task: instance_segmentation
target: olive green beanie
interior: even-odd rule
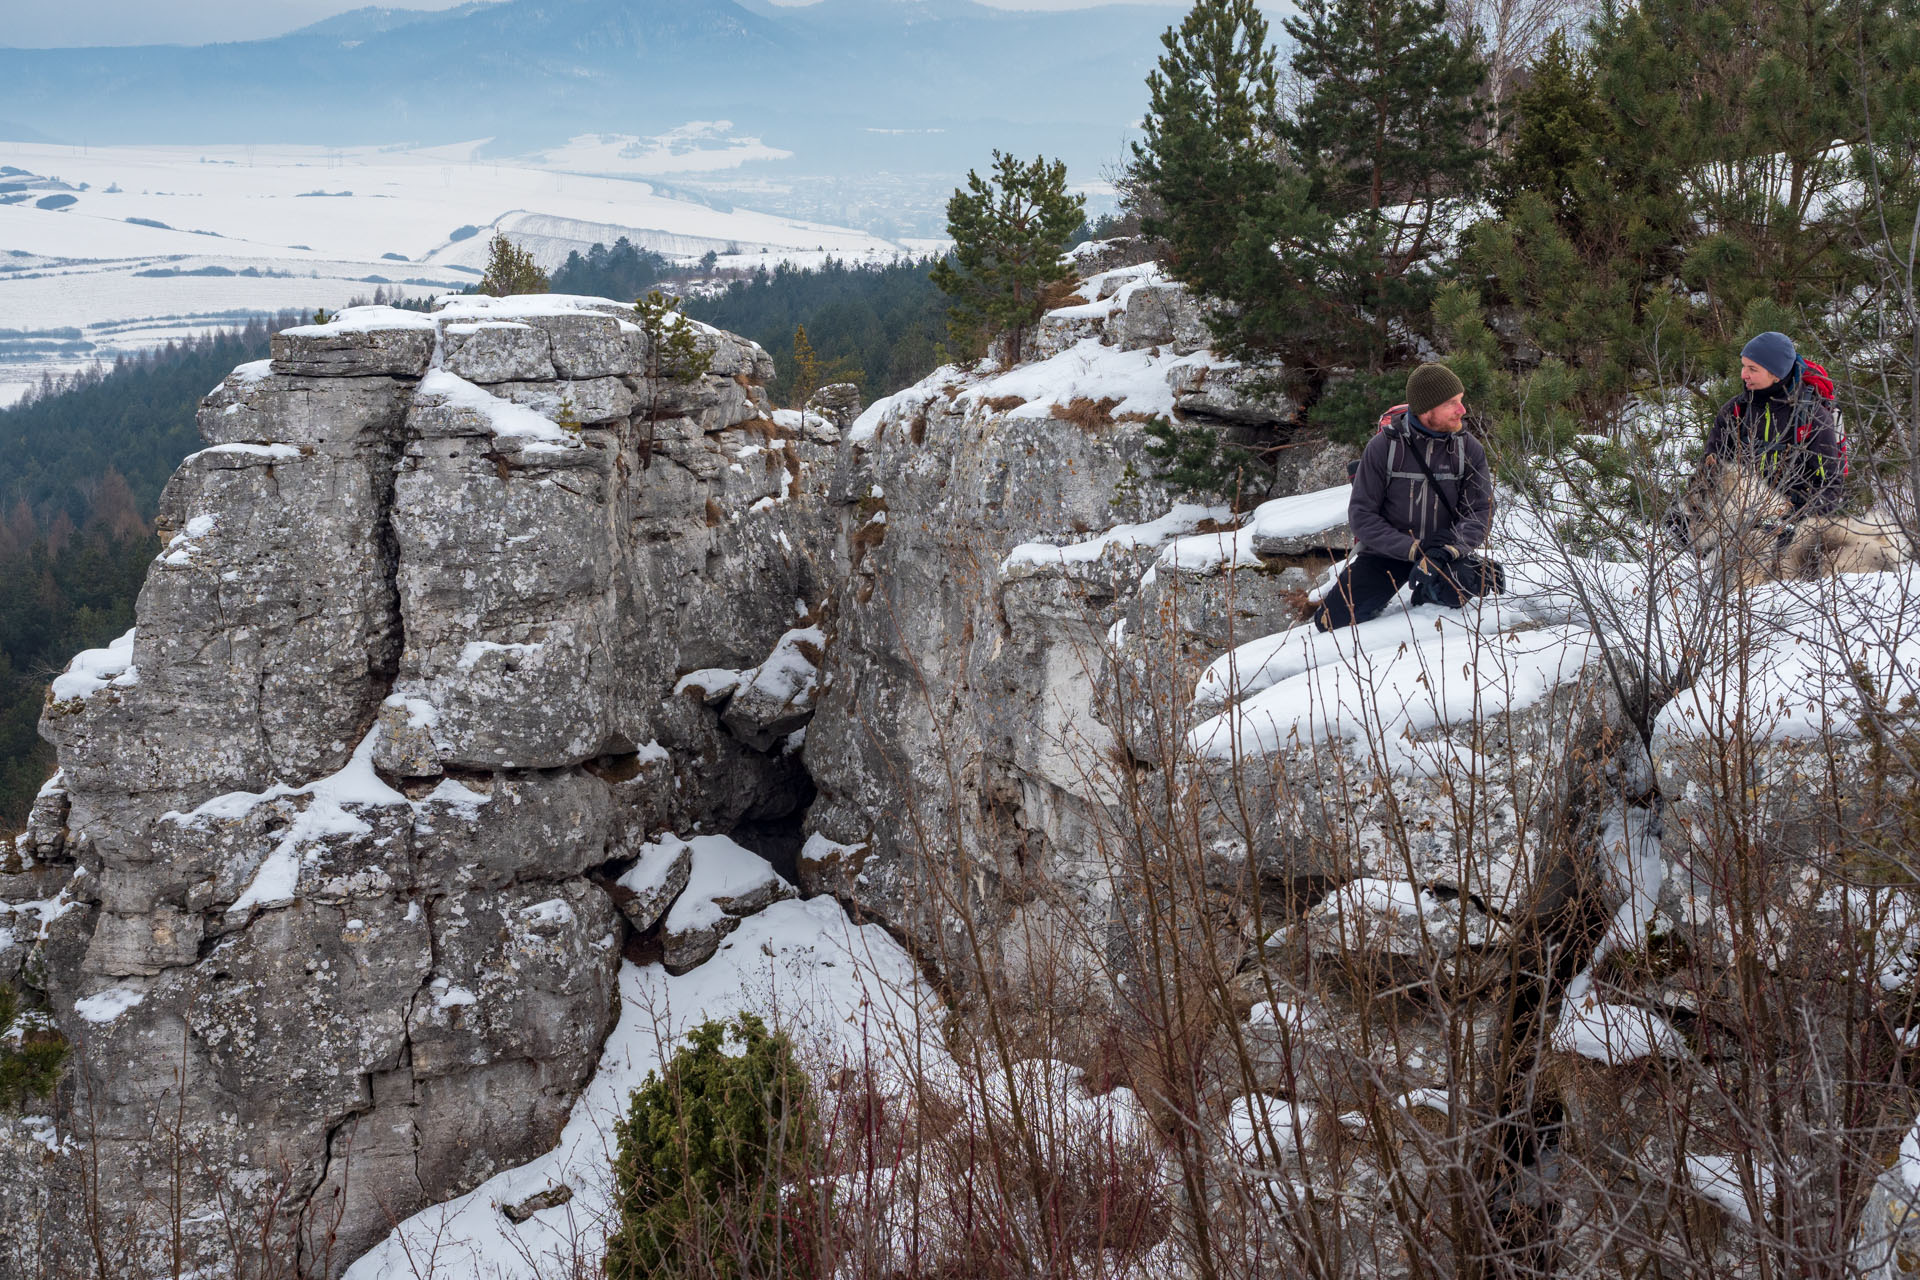
[[[1450,369],[1439,363],[1426,363],[1417,367],[1408,378],[1406,392],[1408,408],[1416,416],[1424,414],[1456,396],[1464,394],[1464,387],[1458,376]]]

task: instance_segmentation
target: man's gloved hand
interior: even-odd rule
[[[1461,552],[1458,547],[1450,543],[1438,542],[1422,543],[1422,550],[1427,559],[1438,565],[1449,564],[1461,558]]]

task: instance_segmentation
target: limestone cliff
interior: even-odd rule
[[[79,1150],[101,1181],[85,1195],[156,1230],[167,1162],[185,1152],[187,1216],[203,1227],[274,1210],[276,1231],[299,1221],[309,1264],[336,1271],[407,1213],[524,1159],[556,1133],[609,1028],[625,926],[600,872],[662,829],[794,821],[811,791],[792,757],[745,746],[675,683],[692,668],[751,668],[825,600],[833,533],[820,498],[835,458],[832,424],[775,425],[763,388],[772,365],[751,343],[702,329],[711,369],[696,381],[646,380],[645,335],[611,302],[470,299],[427,316],[375,307],[276,335],[272,360],[236,370],[202,405],[203,449],[180,466],[160,504],[164,546],[138,599],[136,631],[109,650],[82,656],[53,692],[42,723],[62,763],[1,886],[9,902],[0,971],[43,990],[78,1055],[63,1094],[83,1131],[10,1147],[9,1222],[62,1221],[83,1196]]]
[[[1544,1045],[1555,1000],[1592,991],[1606,948],[1570,983],[1611,914],[1627,949],[1658,907],[1713,950],[1713,906],[1696,910],[1674,890],[1713,761],[1625,716],[1595,619],[1571,601],[1566,559],[1511,557],[1516,598],[1467,617],[1415,610],[1336,638],[1295,631],[1311,589],[1346,551],[1344,449],[1295,430],[1267,503],[1239,512],[1164,490],[1144,449],[1152,416],[1271,425],[1293,412],[1207,348],[1199,311],[1149,263],[1105,260],[1037,330],[1029,364],[945,370],[862,411],[843,387],[805,414],[771,408],[764,351],[699,325],[700,376],[668,377],[629,308],[592,298],[455,299],[431,316],[371,307],[275,336],[272,360],[237,369],[202,405],[203,450],[184,461],[162,498],[163,543],[122,641],[79,656],[55,684],[41,724],[61,763],[0,874],[0,979],[32,987],[76,1050],[55,1121],[0,1128],[0,1277],[35,1250],[157,1249],[176,1220],[193,1258],[216,1259],[234,1222],[284,1241],[308,1271],[335,1276],[410,1213],[466,1191],[552,1145],[616,1018],[621,957],[688,970],[771,900],[827,895],[892,932],[956,996],[985,962],[1006,982],[1134,973],[1138,919],[1163,891],[1194,894],[1221,957],[1208,998],[1245,1026],[1236,1116],[1273,1095],[1325,1110],[1328,1151],[1367,1097],[1484,1108],[1487,1133],[1516,1124],[1515,1079],[1486,1067],[1495,1033]],[[1339,1181],[1362,1239],[1391,1239],[1387,1188],[1411,1186],[1395,1152],[1428,1152],[1418,1126],[1370,1136],[1336,1171],[1302,1141],[1291,1172]],[[729,836],[779,869],[710,889],[712,908],[681,914],[695,832]],[[1611,1106],[1576,1011],[1555,1043],[1569,1117]],[[1503,1204],[1578,1198],[1531,1155],[1497,1185]],[[1636,1164],[1600,1140],[1605,1115],[1568,1142],[1598,1152],[1580,1177],[1630,1183]],[[1456,1014],[1457,996],[1527,986],[1524,1015]],[[1167,842],[1193,851],[1191,886],[1159,884]],[[1615,983],[1610,1007],[1649,1017],[1663,994]]]
[[[749,342],[696,326],[711,367],[693,382],[659,376],[630,309],[596,299],[457,299],[431,316],[369,307],[275,336],[272,360],[238,369],[202,403],[203,450],[183,462],[161,500],[163,538],[127,638],[77,659],[55,687],[42,723],[61,760],[5,875],[0,975],[40,990],[78,1054],[61,1100],[78,1120],[42,1142],[9,1133],[11,1221],[63,1219],[89,1197],[126,1220],[129,1241],[163,1227],[173,1159],[189,1170],[178,1192],[213,1249],[216,1223],[270,1215],[316,1270],[337,1271],[410,1211],[463,1190],[549,1144],[613,1020],[614,975],[626,942],[662,915],[615,881],[653,835],[724,830],[772,857],[807,892],[834,891],[936,955],[941,913],[913,890],[926,813],[1008,804],[1022,835],[1002,832],[993,851],[1060,844],[1087,798],[1055,748],[1062,708],[1087,704],[1089,622],[1053,588],[1001,590],[999,562],[1019,543],[1153,518],[1172,500],[1147,478],[1139,411],[1073,422],[1076,397],[1007,397],[958,372],[865,415],[775,412],[765,396],[770,360]],[[1152,268],[1126,268],[1058,345],[1121,354],[1158,412],[1206,371],[1190,312],[1178,355],[1166,311],[1128,307]],[[669,962],[696,963],[715,938],[662,938]]]

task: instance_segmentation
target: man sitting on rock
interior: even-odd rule
[[[1767,331],[1752,338],[1741,352],[1740,375],[1745,390],[1725,403],[1717,413],[1706,440],[1702,467],[1720,460],[1743,462],[1757,469],[1793,509],[1789,519],[1834,512],[1846,497],[1847,465],[1833,407],[1834,386],[1823,368],[1800,357],[1792,340],[1781,332]]]
[[[1499,592],[1502,577],[1499,566],[1472,555],[1487,537],[1494,504],[1492,480],[1483,447],[1465,428],[1464,386],[1446,366],[1430,362],[1415,369],[1408,379],[1405,411],[1390,413],[1363,451],[1355,473],[1347,518],[1356,543],[1353,557],[1336,580],[1313,620],[1320,630],[1331,631],[1376,617],[1404,584],[1413,581],[1412,603],[1460,607],[1468,598]]]

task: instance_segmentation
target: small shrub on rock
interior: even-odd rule
[[[490,242],[488,264],[478,288],[481,293],[499,297],[521,294],[546,293],[550,287],[548,277],[539,267],[529,250],[518,247],[505,234],[496,234]]]
[[[52,1092],[66,1061],[68,1045],[43,1016],[19,1012],[17,993],[12,987],[0,984],[0,1111],[15,1112],[30,1098],[44,1098]]]
[[[633,1093],[628,1117],[616,1124],[618,1148],[615,1164],[617,1226],[609,1239],[604,1270],[611,1280],[674,1276],[737,1277],[808,1273],[804,1224],[811,1216],[797,1212],[787,1185],[803,1177],[814,1139],[808,1082],[785,1035],[769,1031],[760,1018],[744,1013],[731,1023],[711,1019],[694,1029],[662,1073],[654,1073]]]

